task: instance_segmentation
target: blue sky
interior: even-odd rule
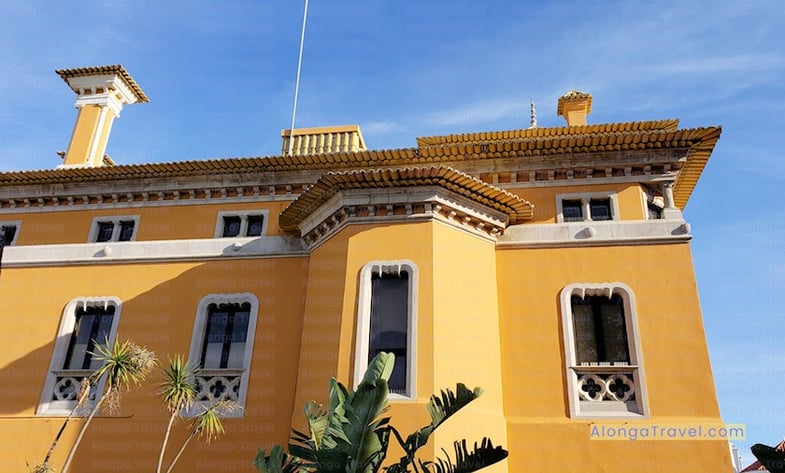
[[[693,249],[707,334],[723,418],[748,425],[748,441],[741,444],[745,462],[752,459],[747,446],[757,442],[776,444],[785,434],[783,321],[785,266],[785,208],[780,201],[785,183],[785,158],[775,140],[785,128],[785,1],[736,2],[680,1],[531,2],[520,0],[435,0],[429,1],[311,0],[297,120],[297,127],[360,123],[369,148],[415,147],[415,136],[528,127],[528,99],[536,100],[540,126],[562,126],[563,120],[555,115],[557,97],[572,88],[593,94],[592,123],[679,118],[683,127],[723,125],[723,135],[685,212],[695,234]],[[107,152],[120,163],[277,154],[280,149],[280,130],[289,126],[303,4],[296,0],[192,1],[72,0],[68,2],[4,0],[0,5],[0,170],[51,168],[59,163],[55,151],[66,149],[75,117],[73,92],[52,72],[57,68],[123,63],[152,101],[125,108],[115,123]],[[684,382],[689,384],[689,364],[684,369]]]

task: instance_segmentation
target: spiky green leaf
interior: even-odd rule
[[[471,402],[478,398],[482,393],[482,389],[477,387],[472,390],[468,389],[463,383],[457,383],[455,392],[449,389],[441,390],[440,396],[432,395],[428,404],[427,409],[431,419],[431,423],[408,436],[405,443],[405,449],[410,452],[414,452],[426,444],[431,434],[448,419]]]
[[[465,440],[454,442],[455,463],[453,463],[449,455],[445,452],[446,459],[438,457],[436,462],[428,461],[424,462],[420,461],[420,465],[425,472],[432,473],[471,473],[503,460],[508,457],[508,452],[500,446],[494,447],[490,439],[483,438],[480,446],[474,442],[474,448],[470,453],[467,449]]]
[[[222,418],[241,409],[234,401],[221,400],[201,410],[201,412],[194,417],[191,422],[191,432],[204,442],[209,443],[214,439],[224,433]]]
[[[263,473],[295,473],[307,471],[299,461],[291,456],[286,454],[281,446],[274,446],[268,455],[266,450],[262,449],[258,451],[254,461],[254,467],[259,471]]]
[[[164,381],[159,384],[159,389],[158,394],[162,399],[166,408],[172,413],[177,413],[190,408],[196,400],[197,394],[194,370],[182,355],[175,355],[175,358],[169,358],[162,370]]]

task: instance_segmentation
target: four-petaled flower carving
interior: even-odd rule
[[[593,378],[586,379],[581,387],[582,390],[587,393],[590,398],[595,399],[598,393],[603,392],[603,386],[595,382]]]
[[[627,392],[631,390],[631,387],[625,383],[623,379],[617,377],[608,385],[608,389],[616,395],[620,399],[624,399]]]

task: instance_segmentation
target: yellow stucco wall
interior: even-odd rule
[[[288,205],[288,201],[259,203],[211,204],[167,206],[130,207],[117,209],[85,210],[70,210],[54,212],[34,212],[22,214],[10,215],[2,220],[20,220],[22,223],[16,245],[39,245],[87,242],[94,217],[139,216],[139,226],[137,230],[136,241],[148,241],[174,239],[214,238],[219,211],[245,211],[268,210],[267,236],[281,235],[278,223],[279,213]]]
[[[622,282],[634,290],[650,417],[646,422],[696,423],[720,421],[688,243],[570,248],[497,249],[493,243],[438,221],[347,225],[305,257],[235,259],[223,261],[119,264],[2,269],[0,282],[0,331],[15,334],[0,353],[0,384],[14,387],[0,410],[0,459],[12,470],[23,470],[25,462],[42,458],[62,419],[34,416],[65,304],[78,296],[117,296],[124,302],[118,337],[132,338],[160,354],[188,353],[197,305],[205,294],[251,292],[258,296],[260,305],[245,418],[227,420],[227,435],[208,447],[193,445],[179,467],[187,471],[248,470],[256,448],[286,443],[290,427],[303,428],[302,405],[311,398],[325,403],[329,376],[351,386],[354,381],[354,358],[357,336],[358,290],[361,268],[370,261],[409,260],[417,267],[416,399],[393,401],[390,413],[400,432],[410,432],[428,423],[425,406],[431,393],[461,381],[485,389],[483,397],[444,426],[421,454],[430,459],[443,447],[451,452],[453,439],[477,440],[486,435],[511,450],[509,462],[494,467],[492,471],[730,471],[726,442],[601,442],[589,440],[590,420],[569,418],[559,298],[560,291],[570,283]],[[137,240],[213,238],[218,211],[269,208],[268,236],[278,234],[277,218],[286,201],[262,204],[226,204],[167,206],[136,209],[24,214],[19,244],[85,243],[93,216],[141,215]],[[74,471],[141,471],[152,469],[167,420],[149,385],[128,395],[118,416],[96,420],[84,442]],[[588,187],[585,192],[616,191],[624,220],[645,218],[638,185]],[[536,223],[554,222],[556,195],[571,189],[535,188],[520,194],[536,203]],[[62,440],[65,446],[73,439],[75,424]],[[182,425],[172,441],[176,445],[182,438]],[[389,458],[397,458],[401,451],[392,449]]]
[[[303,322],[303,346],[307,347],[301,357],[292,425],[296,428],[303,427],[302,407],[310,398],[325,403],[327,398],[327,380],[333,376],[349,387],[354,387],[354,353],[356,340],[358,284],[362,267],[370,261],[408,259],[417,266],[419,273],[419,289],[417,323],[417,399],[409,401],[394,401],[390,412],[394,424],[402,432],[411,432],[429,423],[425,406],[433,387],[433,344],[432,299],[427,295],[432,293],[433,246],[422,243],[433,240],[432,222],[400,225],[350,225],[311,252],[308,279],[308,294]],[[403,453],[394,447],[388,457],[396,458]],[[423,453],[432,452],[432,446],[428,446]]]
[[[15,336],[4,338],[4,349],[0,351],[0,381],[5,397],[0,410],[0,457],[3,471],[24,471],[26,461],[41,461],[63,419],[35,415],[64,307],[73,298],[83,296],[118,296],[123,303],[118,333],[119,339],[132,339],[154,351],[163,359],[169,354],[188,354],[198,302],[207,294],[249,292],[257,296],[260,304],[244,419],[226,419],[227,435],[208,446],[195,443],[181,460],[183,471],[215,471],[210,462],[228,463],[238,470],[247,469],[257,446],[286,442],[288,438],[300,344],[300,340],[307,262],[305,258],[239,260],[222,262],[89,266],[51,268],[3,269],[0,281],[0,332]],[[136,389],[124,397],[121,411],[115,417],[94,420],[81,446],[72,471],[152,471],[167,422],[166,414],[154,395],[160,375],[156,374],[142,389]],[[54,464],[59,468],[76,429],[76,423],[67,430]],[[185,426],[181,423],[176,429],[174,444],[179,445]]]
[[[631,288],[636,299],[639,336],[643,358],[642,369],[646,379],[650,419],[622,419],[618,423],[673,423],[720,422],[719,412],[703,329],[689,246],[685,244],[668,245],[502,250],[497,252],[505,414],[508,420],[511,470],[548,471],[730,471],[727,442],[615,441],[590,441],[589,435],[591,420],[569,418],[569,413],[559,297],[560,291],[570,283],[623,282]]]
[[[509,191],[534,204],[534,218],[526,223],[555,223],[557,212],[557,195],[562,194],[605,192],[616,194],[620,213],[619,220],[640,220],[646,218],[645,207],[642,197],[640,184],[600,184],[596,185],[553,187],[536,187],[520,189],[509,189]]]
[[[101,112],[101,107],[97,105],[84,105],[79,109],[71,139],[64,163],[70,165],[78,165],[85,164],[85,160],[89,153],[96,134],[103,131],[98,129],[98,123]],[[111,122],[113,115],[107,118]]]
[[[441,223],[427,222],[384,226],[353,225],[344,229],[313,252],[311,256],[302,346],[309,347],[302,355],[293,423],[295,427],[303,426],[301,410],[297,408],[310,399],[326,402],[326,380],[337,372],[339,381],[351,386],[354,381],[352,361],[356,344],[358,288],[361,268],[371,261],[408,260],[415,265],[418,273],[415,359],[417,375],[416,398],[412,400],[392,400],[391,412],[393,423],[401,432],[411,432],[428,423],[426,405],[431,394],[442,388],[455,389],[455,382],[463,382],[471,388],[481,386],[487,391],[478,401],[444,426],[422,452],[426,459],[443,447],[452,452],[453,439],[467,438],[479,441],[485,434],[499,443],[505,444],[506,430],[502,412],[502,394],[495,284],[494,244]],[[392,449],[391,460],[402,454],[398,449]]]
[[[37,245],[87,242],[93,218],[101,216],[109,217],[138,215],[140,219],[136,237],[136,241],[147,241],[177,239],[213,238],[219,211],[239,211],[268,210],[267,235],[281,235],[278,220],[280,213],[291,201],[280,201],[257,203],[242,203],[206,204],[201,200],[197,205],[154,205],[98,210],[66,210],[60,209],[56,212],[34,212],[9,215],[6,219],[21,220],[22,226],[16,245]],[[575,192],[575,187],[537,187],[510,191],[535,204],[534,218],[526,223],[556,223],[556,195]],[[585,192],[615,192],[618,199],[621,220],[636,220],[645,219],[645,206],[639,185],[606,185],[582,187]]]

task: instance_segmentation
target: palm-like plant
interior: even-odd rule
[[[32,468],[28,465],[28,470],[34,473],[50,473],[54,471],[50,461],[53,454],[66,427],[75,415],[77,411],[82,410],[87,403],[91,389],[90,378],[84,377],[81,382],[75,405],[69,413],[57,433],[43,461],[39,464],[35,464]]]
[[[221,400],[203,409],[198,415],[194,417],[191,423],[189,434],[167,469],[165,473],[170,473],[192,439],[197,438],[207,443],[224,433],[222,418],[231,413],[236,411],[240,408],[235,402],[226,400]]]
[[[431,423],[408,436],[405,440],[389,422],[391,418],[383,416],[387,409],[388,382],[394,363],[394,354],[381,353],[373,359],[356,391],[351,392],[334,379],[330,380],[329,404],[327,410],[312,401],[305,405],[305,414],[309,429],[308,435],[293,429],[292,441],[288,447],[288,454],[278,445],[269,452],[260,449],[253,464],[261,473],[370,473],[379,471],[386,456],[391,435],[396,439],[406,453],[398,462],[386,468],[388,473],[408,472],[410,466],[416,471],[439,473],[469,473],[507,458],[507,451],[500,447],[494,447],[487,437],[469,453],[464,441],[455,443],[456,461],[454,465],[451,460],[423,461],[416,458],[416,451],[426,444],[432,432],[459,410],[481,395],[482,389],[471,390],[458,383],[456,391],[443,390],[440,397],[432,396],[428,405]]]
[[[90,383],[95,386],[103,379],[105,383],[104,393],[96,401],[90,413],[83,423],[75,441],[70,450],[61,471],[67,473],[79,445],[87,429],[95,415],[105,406],[113,413],[119,406],[122,391],[130,389],[131,384],[139,385],[146,378],[157,362],[154,353],[126,339],[126,341],[121,343],[116,340],[113,345],[108,342],[96,346],[96,352],[91,354],[102,363],[101,367],[94,371],[90,377]]]
[[[169,420],[159,456],[156,472],[161,473],[163,465],[164,456],[174,420],[183,412],[191,408],[196,399],[197,393],[195,385],[194,371],[181,355],[177,355],[173,358],[170,358],[163,370],[164,381],[160,385],[159,395],[170,414]]]

